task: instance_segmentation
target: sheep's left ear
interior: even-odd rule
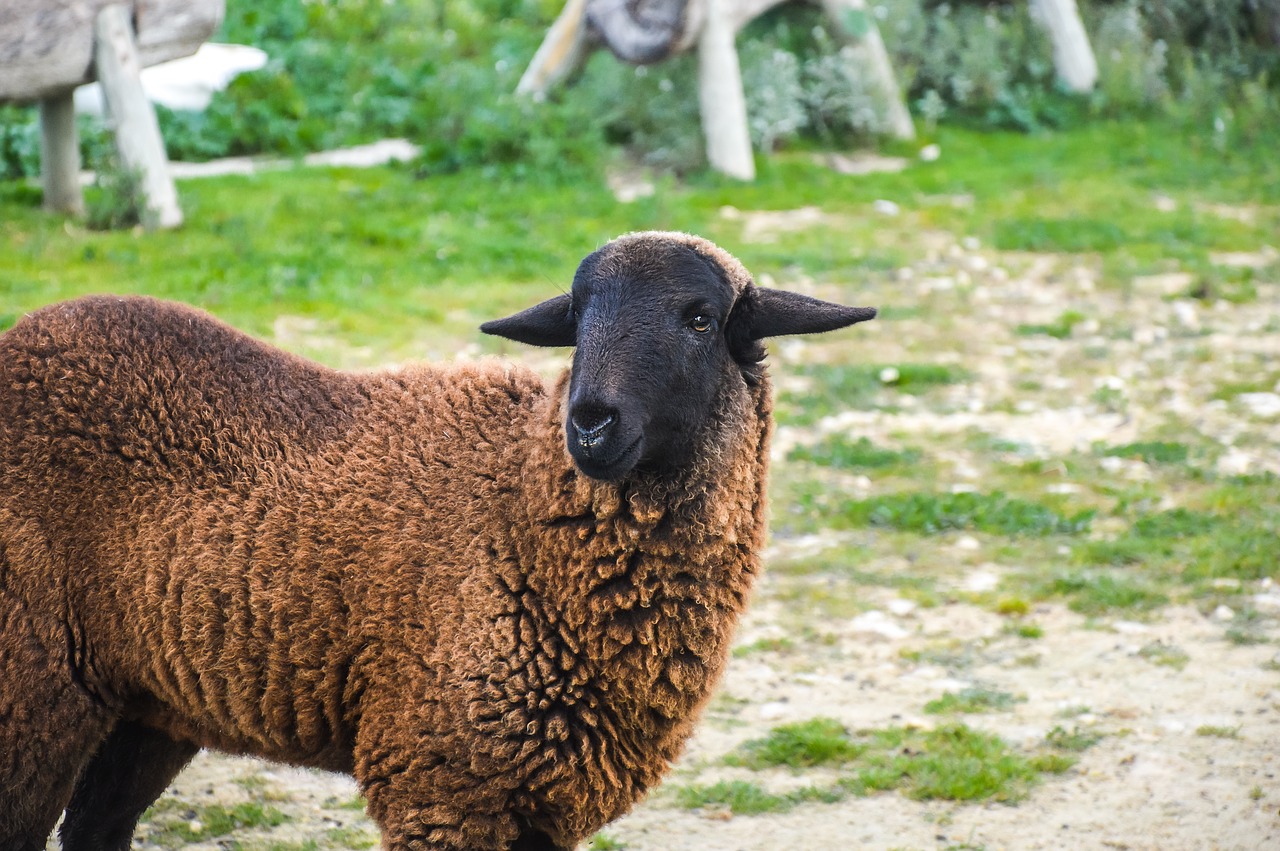
[[[872,319],[878,314],[876,308],[848,307],[788,291],[751,287],[742,318],[747,326],[744,330],[752,340],[784,335],[827,332]]]
[[[571,314],[571,297],[566,294],[548,300],[508,317],[482,323],[480,331],[531,345],[548,347],[573,346],[576,341],[576,327]]]

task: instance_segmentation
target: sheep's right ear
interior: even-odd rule
[[[548,347],[573,346],[576,341],[576,327],[571,314],[571,295],[565,294],[548,300],[508,317],[482,323],[480,331],[531,345]]]

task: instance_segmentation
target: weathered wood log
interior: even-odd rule
[[[869,81],[884,114],[890,135],[900,140],[911,140],[915,138],[914,126],[894,73],[883,41],[864,0],[821,0],[824,11],[834,22],[852,49],[858,69]]]
[[[50,95],[41,100],[39,106],[41,137],[41,171],[43,190],[43,205],[46,210],[77,215],[84,211],[83,195],[79,180],[80,165],[78,132],[76,123],[72,90],[68,89],[57,95]]]
[[[571,75],[581,64],[587,51],[587,29],[586,12],[587,0],[569,0],[551,27],[518,84],[516,92],[523,95],[542,95]]]
[[[706,16],[698,43],[700,108],[708,161],[712,168],[724,174],[743,180],[754,180],[755,174],[739,61],[734,41],[735,31],[727,10],[729,0],[707,0]]]
[[[94,63],[122,166],[127,171],[138,175],[143,226],[149,228],[170,228],[182,224],[182,216],[154,109],[144,92],[140,77],[141,61],[135,46],[128,9],[120,4],[101,9],[95,21],[95,42]]]
[[[99,10],[120,0],[0,0],[0,100],[39,100],[93,80],[94,24]],[[134,0],[129,5],[137,27],[137,50],[143,67],[191,54],[219,27],[225,10],[225,0]]]
[[[1056,72],[1060,80],[1072,91],[1081,93],[1091,91],[1097,82],[1098,72],[1097,63],[1081,19],[1075,0],[1031,0],[1030,10],[1033,16],[1047,32],[1052,42]]]

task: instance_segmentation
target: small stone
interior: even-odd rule
[[[1280,416],[1280,394],[1269,392],[1253,392],[1239,394],[1234,398],[1246,407],[1253,416],[1267,419]]]
[[[879,380],[884,384],[894,384],[900,379],[900,373],[898,369],[894,367],[884,367],[879,374]]]
[[[782,717],[787,714],[789,708],[787,703],[782,701],[774,701],[762,704],[759,708],[759,715],[762,720],[775,720]]]
[[[1223,604],[1216,607],[1210,615],[1211,619],[1220,622],[1233,620],[1236,612],[1228,606]]]
[[[904,638],[909,634],[907,630],[890,619],[885,613],[878,610],[871,610],[852,619],[849,625],[851,631],[862,636],[893,640],[898,640]]]
[[[940,146],[936,144],[929,144],[922,148],[919,153],[919,157],[922,161],[929,162],[935,161],[940,158],[941,151]]]
[[[956,549],[964,551],[976,551],[981,548],[981,544],[976,538],[966,535],[960,537],[956,540],[954,545]]]
[[[913,601],[901,598],[895,598],[890,600],[886,604],[886,608],[894,615],[900,617],[905,617],[911,615],[919,605]]]
[[[896,216],[900,213],[900,209],[899,205],[891,201],[883,199],[878,199],[873,204],[873,209],[878,213],[889,216]]]

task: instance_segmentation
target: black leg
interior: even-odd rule
[[[555,844],[547,834],[531,828],[524,828],[519,836],[511,847],[511,851],[571,851],[565,847]]]
[[[115,728],[83,771],[77,783],[60,832],[64,851],[128,851],[138,818],[197,752],[196,745],[177,741],[158,731],[122,720]]]

